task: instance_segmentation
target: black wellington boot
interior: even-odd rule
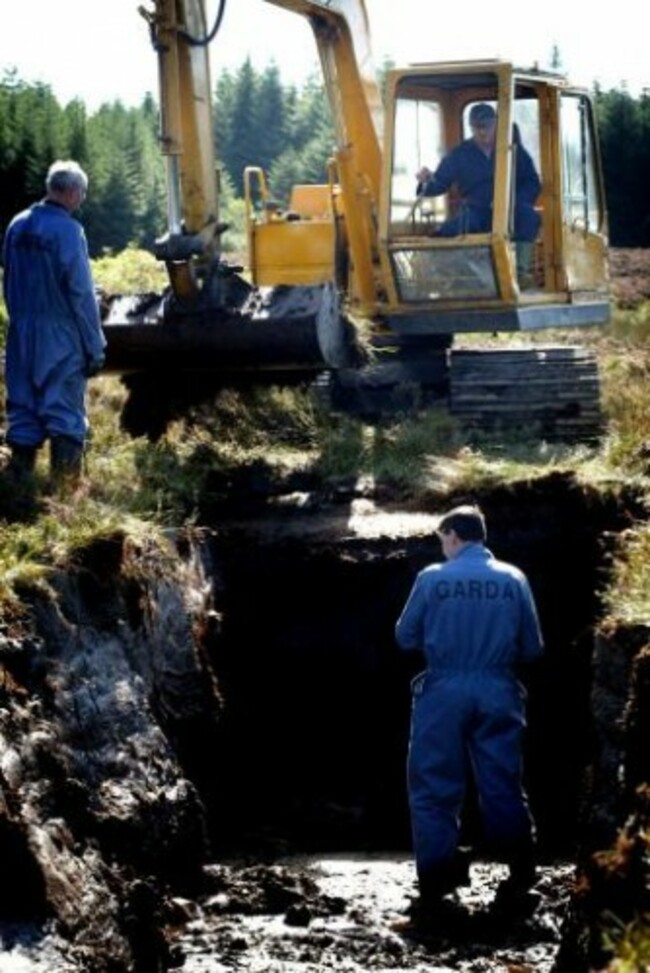
[[[28,521],[37,513],[36,497],[37,493],[37,481],[35,475],[35,467],[38,447],[20,444],[8,443],[11,452],[9,459],[0,477],[0,516],[10,521]]]
[[[17,478],[23,478],[27,476],[31,476],[34,472],[37,453],[37,447],[19,444],[10,443],[11,455],[6,471]]]
[[[534,843],[525,842],[508,857],[509,875],[498,886],[493,906],[496,911],[506,912],[527,905],[533,905],[538,897],[531,890],[536,883],[538,878],[536,866]]]
[[[81,477],[84,446],[82,442],[66,436],[52,437],[50,444],[50,468],[53,485],[58,488],[74,489],[79,483]]]
[[[471,854],[466,850],[458,852],[450,861],[441,863],[426,872],[419,872],[418,877],[419,898],[409,906],[407,918],[392,925],[394,931],[407,933],[411,931],[429,934],[438,934],[456,932],[462,927],[467,918],[467,910],[450,895],[460,885],[470,885],[469,867]]]

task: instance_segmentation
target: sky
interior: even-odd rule
[[[645,0],[620,0],[608,7],[585,0],[547,0],[543,5],[523,6],[520,0],[464,0],[463,7],[421,0],[366,0],[375,64],[380,65],[387,56],[398,66],[419,62],[480,57],[510,59],[520,66],[548,67],[554,45],[559,49],[562,68],[575,83],[591,87],[596,80],[605,90],[625,85],[634,97],[650,84],[650,60],[647,49],[650,26],[650,7]],[[5,0],[7,8],[0,30],[0,75],[14,67],[23,81],[48,83],[63,104],[79,96],[92,112],[102,103],[118,99],[127,105],[138,105],[148,91],[157,96],[157,66],[144,19],[138,14],[138,6],[153,6],[140,0],[25,0],[10,4]],[[299,83],[320,69],[310,28],[302,17],[259,0],[227,0],[221,29],[210,50],[213,80],[223,68],[236,69],[248,55],[258,70],[275,61],[283,83]],[[206,0],[209,18],[217,11],[217,0]]]

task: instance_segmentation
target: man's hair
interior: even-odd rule
[[[470,126],[487,125],[493,124],[496,120],[496,111],[489,103],[482,102],[473,105],[470,111],[469,118]]]
[[[448,533],[453,530],[460,540],[471,542],[484,542],[487,537],[487,532],[485,518],[481,510],[477,506],[463,505],[453,509],[443,516],[437,528],[438,533]]]
[[[46,188],[48,192],[60,193],[64,193],[72,189],[80,188],[85,192],[88,186],[88,178],[85,172],[77,162],[70,160],[57,160],[52,164],[48,170],[46,180]]]

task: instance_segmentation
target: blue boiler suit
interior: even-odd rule
[[[495,153],[485,154],[471,137],[454,148],[440,163],[434,174],[425,182],[418,187],[418,195],[435,196],[445,193],[455,184],[462,199],[462,209],[458,215],[446,221],[438,231],[439,235],[447,237],[475,233],[490,233],[492,226],[492,213],[494,178]],[[542,220],[533,206],[541,190],[541,183],[530,155],[522,145],[517,145],[515,171],[515,204],[513,240],[531,243],[536,237]]]
[[[102,358],[105,345],[89,262],[85,235],[82,227],[62,205],[45,199],[14,217],[6,233],[4,245],[4,294],[10,318],[6,350],[7,413],[8,421],[7,441],[17,446],[39,447],[46,438],[64,436],[83,444],[87,431],[85,392],[88,370]]]
[[[396,627],[397,644],[404,650],[423,650],[428,668],[414,680],[408,767],[408,786],[416,866],[421,888],[445,886],[447,892],[455,883],[450,879],[459,838],[461,810],[465,794],[467,762],[471,765],[478,792],[485,838],[507,862],[533,845],[534,826],[522,782],[522,746],[525,723],[525,693],[514,673],[514,666],[536,659],[544,650],[535,604],[525,575],[513,565],[498,561],[482,543],[470,543],[448,562],[430,565],[419,573]]]

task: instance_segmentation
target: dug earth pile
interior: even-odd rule
[[[556,969],[581,973],[606,960],[601,917],[615,905],[624,924],[644,905],[647,817],[647,747],[638,748],[648,722],[648,631],[603,631],[599,596],[607,582],[615,537],[646,513],[635,493],[596,491],[560,473],[468,496],[431,494],[414,508],[364,483],[341,483],[324,495],[299,482],[284,494],[256,470],[232,491],[212,481],[199,505],[202,528],[144,541],[117,532],[73,553],[67,564],[36,584],[23,586],[5,612],[0,639],[0,854],[4,863],[0,908],[4,922],[25,923],[57,937],[57,973],[199,969],[417,969],[434,960],[440,944],[403,945],[378,928],[354,933],[364,960],[344,959],[309,926],[325,913],[347,927],[359,919],[345,895],[334,895],[305,868],[292,871],[277,863],[297,855],[365,855],[368,864],[389,850],[394,865],[410,858],[404,775],[412,676],[418,666],[395,649],[394,624],[418,569],[442,556],[432,528],[444,508],[468,500],[481,503],[491,527],[490,548],[525,571],[535,592],[547,645],[546,658],[529,676],[528,790],[538,823],[542,860],[576,863],[579,882],[566,875]],[[306,931],[290,962],[247,957],[247,935],[228,927],[217,947],[202,946],[215,965],[192,966],[188,940],[208,902],[213,914],[281,914],[286,926]],[[471,798],[464,827],[480,858],[480,837]],[[504,968],[471,965],[471,935],[465,929],[461,970]],[[225,863],[240,862],[237,881]]]

